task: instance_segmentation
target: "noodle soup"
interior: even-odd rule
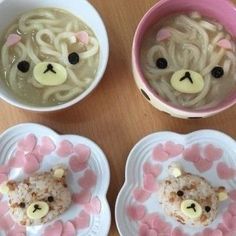
[[[235,43],[222,25],[214,21],[205,19],[197,12],[193,12],[188,15],[184,14],[175,15],[167,18],[152,27],[145,36],[142,44],[141,53],[141,64],[144,75],[150,85],[158,95],[176,107],[182,107],[195,110],[212,108],[216,106],[235,90],[236,78],[236,66]]]
[[[87,89],[96,77],[99,63],[99,43],[94,33],[82,20],[68,12],[60,9],[50,8],[32,10],[22,15],[14,22],[10,26],[4,34],[1,43],[0,75],[8,90],[13,93],[20,100],[26,103],[38,106],[51,106],[61,104],[71,100],[76,97]]]

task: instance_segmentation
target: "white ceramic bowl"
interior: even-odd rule
[[[3,84],[3,82],[0,78],[0,98],[13,105],[20,108],[32,111],[43,112],[47,112],[59,110],[67,108],[79,102],[94,90],[102,78],[106,68],[108,60],[109,52],[109,44],[106,29],[100,15],[92,5],[86,0],[71,0],[67,1],[63,0],[42,0],[38,1],[32,0],[0,0],[0,14],[1,18],[0,23],[0,36],[9,25],[18,15],[36,8],[41,8],[50,7],[61,8],[66,10],[77,16],[81,19],[88,25],[91,27],[99,41],[100,47],[100,57],[98,71],[96,77],[89,87],[81,94],[75,98],[63,104],[59,105],[44,107],[30,105],[18,100],[11,94],[5,90]]]

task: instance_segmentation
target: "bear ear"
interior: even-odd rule
[[[178,163],[174,162],[170,164],[168,168],[169,174],[176,178],[182,176],[184,171],[183,170],[182,166]]]
[[[217,188],[216,187],[217,198],[218,196],[218,201],[221,201],[219,202],[227,200],[229,198],[227,190],[226,191],[225,187],[221,186]]]
[[[64,168],[62,167],[58,167],[54,169],[53,170],[53,177],[57,179],[62,179],[65,175],[66,173]]]

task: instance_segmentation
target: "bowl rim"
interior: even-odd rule
[[[105,49],[103,52],[103,57],[102,61],[103,63],[98,66],[99,70],[99,75],[97,71],[97,73],[94,80],[92,82],[87,89],[73,99],[66,102],[58,105],[48,106],[40,106],[23,103],[19,100],[15,99],[14,101],[6,97],[4,94],[0,93],[0,99],[1,99],[5,102],[13,106],[24,110],[36,112],[50,112],[62,110],[71,107],[82,100],[93,92],[98,85],[102,79],[105,73],[107,66],[109,58],[109,54],[110,50],[109,45],[109,39],[107,31],[105,24],[101,15],[95,7],[95,6],[90,3],[90,2],[86,0],[84,3],[87,4],[96,15],[95,16],[97,17],[101,24],[100,25],[104,32],[104,36],[105,41],[103,41],[104,46],[105,44]],[[0,1],[1,4],[4,1]]]
[[[173,113],[177,115],[192,117],[203,117],[213,115],[220,112],[225,110],[231,107],[236,103],[236,92],[231,94],[235,94],[233,98],[228,99],[228,101],[223,100],[220,104],[215,107],[211,108],[195,110],[190,109],[186,108],[182,108],[175,106],[168,102],[156,93],[152,87],[149,84],[142,71],[140,63],[140,47],[138,47],[139,41],[142,41],[141,36],[142,38],[143,32],[147,32],[147,28],[144,27],[145,23],[160,7],[168,2],[173,0],[161,0],[153,5],[144,15],[138,24],[137,28],[136,28],[133,40],[132,47],[132,58],[133,76],[135,70],[139,78],[147,91],[160,103],[167,109]],[[235,5],[229,0],[219,0],[233,10],[236,11]],[[137,83],[136,78],[135,79],[136,85],[139,87]]]

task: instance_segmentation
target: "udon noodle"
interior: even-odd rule
[[[72,99],[86,90],[95,78],[98,69],[99,59],[99,44],[92,30],[79,18],[64,10],[47,8],[48,9],[37,9],[26,13],[19,17],[8,29],[3,35],[1,42],[1,56],[0,67],[1,77],[3,77],[6,85],[19,99],[31,104],[44,106],[61,104]],[[46,82],[42,79],[49,79]]]
[[[156,92],[161,97],[174,105],[194,109],[210,108],[215,106],[221,102],[227,96],[235,90],[236,76],[236,65],[235,44],[230,35],[224,30],[223,26],[214,21],[204,19],[199,13],[195,12],[188,15],[182,14],[173,16],[165,19],[150,29],[143,41],[141,52],[141,62],[144,75],[151,86]],[[202,80],[203,85],[199,90],[195,87],[201,85],[196,85],[193,76],[193,72],[197,72],[199,80]],[[194,87],[195,92],[190,92],[180,84],[185,80],[185,85]],[[177,81],[177,71],[181,76]]]

